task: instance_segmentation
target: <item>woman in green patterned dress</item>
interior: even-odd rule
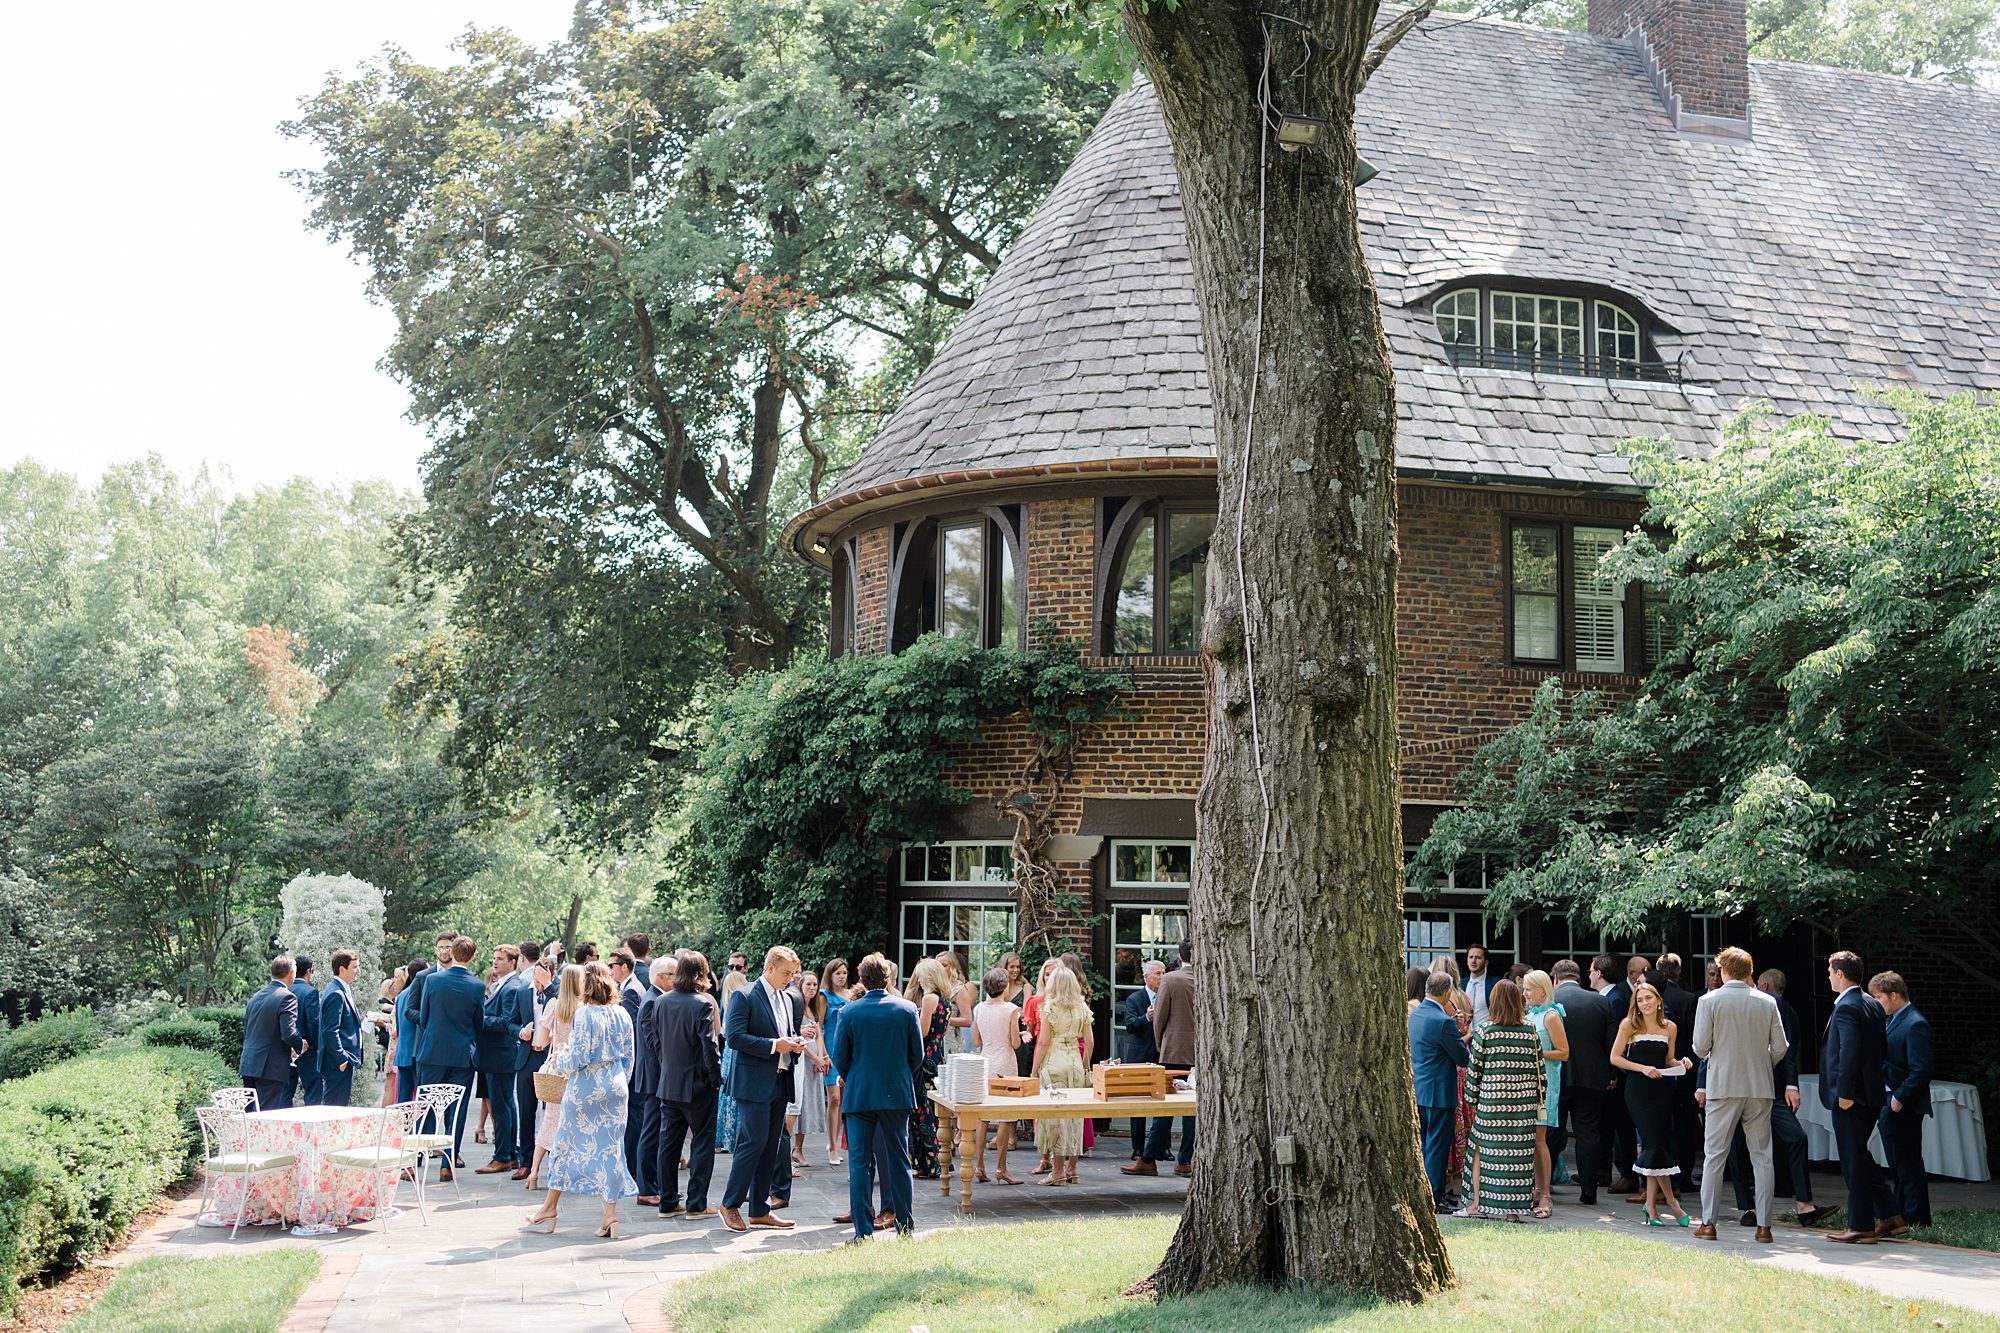
[[[1520,988],[1509,980],[1495,984],[1489,1002],[1490,1022],[1474,1032],[1465,1095],[1475,1111],[1465,1168],[1463,1217],[1503,1217],[1516,1222],[1525,1221],[1533,1206],[1535,1144],[1546,1088],[1538,1033],[1526,1020],[1526,1005]]]

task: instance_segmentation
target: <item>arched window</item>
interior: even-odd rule
[[[1113,655],[1192,654],[1200,651],[1202,616],[1206,598],[1209,549],[1216,518],[1215,509],[1142,500],[1108,501],[1100,549],[1111,554],[1100,570],[1100,652]]]
[[[900,651],[928,632],[969,639],[981,647],[1020,646],[1023,625],[1021,519],[1018,505],[898,524],[894,531],[891,577],[891,651]]]
[[[854,650],[856,639],[858,589],[856,565],[856,543],[851,539],[835,549],[831,561],[832,605],[829,626],[829,657],[838,657]]]
[[[1671,381],[1677,376],[1653,351],[1639,317],[1622,302],[1581,292],[1535,287],[1499,279],[1465,284],[1435,297],[1430,312],[1446,357],[1455,365],[1588,377]]]

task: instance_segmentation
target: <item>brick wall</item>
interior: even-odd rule
[[[1591,34],[1620,39],[1636,28],[1642,32],[1657,78],[1664,82],[1684,113],[1727,120],[1742,120],[1748,116],[1747,44],[1744,0],[1589,0],[1587,24]]]
[[[887,592],[891,551],[892,528],[882,527],[861,533],[856,542],[856,593],[855,640],[850,651],[867,654],[879,654],[887,650]]]
[[[1027,574],[1027,614],[1031,631],[1047,624],[1063,637],[1087,648],[1093,641],[1096,503],[1093,497],[1083,496],[1030,503],[1026,508]]]

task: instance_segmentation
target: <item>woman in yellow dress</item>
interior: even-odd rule
[[[1033,1067],[1044,1089],[1088,1087],[1088,1068],[1094,1039],[1092,1018],[1073,971],[1059,966],[1047,974],[1039,1008],[1039,1030]],[[1053,1186],[1077,1183],[1076,1166],[1083,1144],[1083,1124],[1078,1119],[1047,1120],[1037,1126],[1037,1137],[1051,1157],[1052,1167],[1045,1185]]]

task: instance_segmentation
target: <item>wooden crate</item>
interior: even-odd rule
[[[1162,1065],[1154,1063],[1117,1064],[1097,1064],[1092,1071],[1092,1084],[1095,1095],[1100,1098],[1117,1097],[1146,1097],[1164,1099],[1169,1086],[1167,1069]]]
[[[989,1076],[988,1097],[1032,1097],[1039,1094],[1040,1086],[1038,1078],[1013,1076]]]

